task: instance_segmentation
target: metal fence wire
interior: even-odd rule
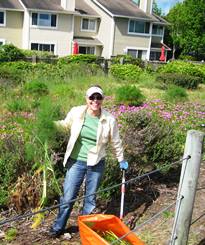
[[[84,199],[87,197],[111,190],[118,187],[122,185],[122,183],[119,183],[100,190],[89,195],[84,195],[81,197],[80,197],[73,199],[66,203],[64,203],[53,205],[49,207],[46,207],[37,211],[33,212],[23,213],[25,214],[15,216],[4,220],[0,221],[0,226],[4,226],[3,225],[11,222],[18,221],[22,219],[30,217],[40,213],[49,212],[52,210],[59,208],[61,206],[65,206],[65,207],[70,203]],[[150,176],[157,173],[161,171],[168,166],[166,164],[159,169],[156,169],[147,173],[135,177],[128,180],[123,183],[126,184],[126,185],[132,182],[138,181],[146,177],[150,178]],[[169,165],[170,167],[175,165],[185,160],[187,160],[191,158],[191,156],[188,156],[184,158],[174,162]]]

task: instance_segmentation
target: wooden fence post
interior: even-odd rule
[[[186,245],[188,241],[189,232],[191,221],[196,191],[200,169],[202,154],[203,147],[204,133],[199,131],[193,130],[187,131],[187,136],[185,146],[184,155],[184,159],[190,155],[190,159],[183,160],[180,181],[178,191],[178,195],[177,199],[179,199],[176,205],[175,217],[170,244],[171,245]]]

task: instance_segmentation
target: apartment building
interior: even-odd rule
[[[20,48],[26,49],[50,51],[59,56],[65,56],[73,53],[73,44],[77,43],[79,49],[79,53],[90,54],[95,54],[107,58],[121,54],[129,54],[135,57],[141,58],[144,60],[158,60],[161,52],[161,47],[163,43],[164,32],[165,28],[168,23],[160,17],[152,13],[152,0],[78,0],[0,0],[0,44],[11,43]]]

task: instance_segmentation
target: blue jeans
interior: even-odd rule
[[[56,232],[64,230],[68,219],[72,210],[74,203],[69,201],[77,197],[80,187],[83,181],[86,176],[85,189],[85,196],[89,196],[84,199],[84,201],[82,213],[83,215],[90,214],[96,206],[96,199],[95,195],[90,195],[97,191],[104,169],[105,161],[101,160],[97,165],[91,166],[87,166],[87,162],[77,160],[69,159],[69,163],[64,183],[64,195],[60,199],[60,204],[66,204],[59,207],[59,211],[56,219],[52,227]]]

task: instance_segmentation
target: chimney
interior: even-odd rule
[[[139,6],[139,8],[145,12],[145,13],[152,14],[152,10],[153,0],[140,0],[139,3],[140,1]]]
[[[71,11],[75,11],[75,0],[61,0],[61,6],[66,10]]]

